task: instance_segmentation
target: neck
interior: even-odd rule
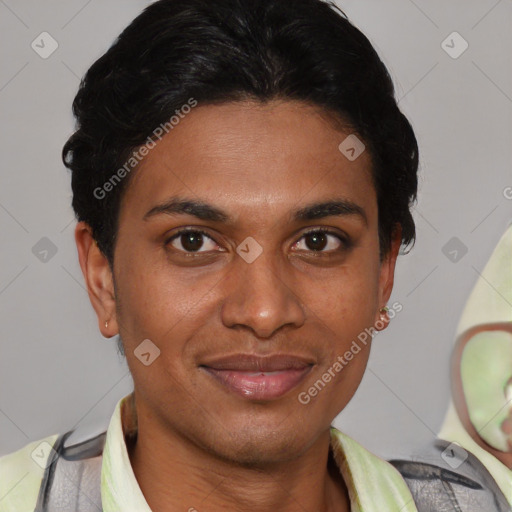
[[[266,467],[250,468],[221,458],[200,448],[175,432],[162,429],[157,421],[149,421],[145,414],[138,416],[137,438],[127,439],[128,452],[135,476],[150,508],[155,512],[172,512],[177,510],[218,512],[226,510],[234,510],[256,512],[295,512],[299,510],[315,510],[323,512],[348,512],[350,508],[347,489],[336,463],[329,450],[330,434],[329,429],[321,435],[304,454],[293,460],[270,464]]]

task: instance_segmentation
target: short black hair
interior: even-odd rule
[[[316,0],[159,0],[148,6],[119,36],[105,54],[92,65],[83,78],[73,104],[73,112],[77,121],[76,130],[62,148],[63,163],[72,171],[72,203],[77,219],[88,224],[99,247],[112,267],[121,199],[130,177],[126,163],[138,148],[154,136],[155,128],[164,124],[192,98],[200,104],[214,104],[251,99],[266,102],[274,99],[297,100],[318,107],[347,125],[362,139],[371,156],[373,177],[378,204],[380,256],[387,254],[397,225],[401,228],[402,244],[408,245],[415,240],[415,225],[410,210],[417,193],[418,147],[412,127],[398,107],[391,77],[367,37],[350,23],[344,12],[331,2]],[[112,177],[124,166],[126,177],[113,182]]]

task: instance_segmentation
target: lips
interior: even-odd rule
[[[247,399],[256,400],[272,400],[281,397],[299,384],[311,370],[314,364],[312,360],[299,356],[284,354],[277,354],[269,356],[259,356],[247,354],[236,354],[203,363],[199,366],[225,388],[234,393]]]

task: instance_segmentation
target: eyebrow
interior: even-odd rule
[[[228,214],[219,208],[205,202],[175,196],[151,208],[143,217],[145,221],[155,216],[163,214],[172,215],[188,214],[202,220],[223,223],[231,223],[232,219]],[[310,204],[306,206],[296,210],[291,213],[291,219],[295,221],[303,221],[314,220],[332,216],[352,216],[359,217],[367,226],[368,222],[365,210],[357,204],[349,200],[342,198],[333,198],[335,199]]]

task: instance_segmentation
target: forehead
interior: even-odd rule
[[[264,104],[252,101],[213,105],[198,105],[180,119],[179,123],[150,150],[134,172],[122,203],[121,214],[143,216],[146,208],[176,194],[183,194],[236,209],[241,213],[252,208],[285,208],[325,196],[340,194],[353,201],[363,202],[371,210],[375,205],[375,194],[371,172],[371,157],[365,150],[355,159],[350,159],[338,148],[351,133],[349,127],[342,129],[325,112],[300,102],[290,101],[275,101]]]

